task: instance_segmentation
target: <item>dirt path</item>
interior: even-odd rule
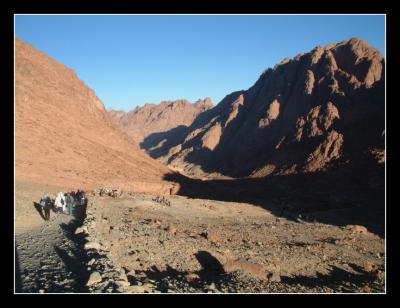
[[[87,279],[85,268],[84,259],[80,246],[80,240],[74,233],[76,227],[80,225],[82,221],[83,215],[82,211],[74,217],[63,214],[56,214],[52,212],[50,221],[45,221],[43,225],[27,232],[16,234],[16,292],[31,293],[51,293],[58,292],[62,293],[69,292],[86,292],[84,286]]]

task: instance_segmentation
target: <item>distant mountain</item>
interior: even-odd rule
[[[159,104],[146,104],[142,107],[138,107],[131,111],[127,112],[110,110],[109,113],[112,119],[117,126],[144,149],[155,149],[152,147],[160,148],[160,143],[165,137],[159,138],[163,132],[171,131],[167,139],[177,139],[176,133],[182,134],[192,123],[197,116],[204,111],[210,109],[213,105],[210,98],[206,98],[192,103],[186,100],[164,101]],[[145,137],[147,141],[143,143]]]
[[[93,187],[101,185],[114,185],[140,191],[168,191],[169,183],[163,181],[164,176],[170,172],[168,168],[144,154],[138,147],[119,131],[112,122],[102,103],[93,91],[78,78],[75,72],[17,38],[15,44],[16,49],[15,112],[15,168],[17,180],[56,184],[74,188]]]
[[[308,53],[298,55],[292,59],[285,59],[273,68],[267,69],[252,87],[245,91],[240,91],[229,94],[214,108],[202,112],[188,128],[176,135],[165,133],[155,134],[144,139],[143,144],[156,139],[163,143],[158,147],[148,148],[149,154],[175,168],[183,170],[186,174],[201,175],[213,173],[237,177],[249,176],[262,177],[271,174],[287,174],[320,171],[344,164],[356,163],[364,159],[384,162],[385,92],[384,73],[385,67],[384,60],[379,51],[361,39],[353,38],[342,42],[324,47],[318,46]]]

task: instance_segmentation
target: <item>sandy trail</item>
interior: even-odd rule
[[[84,260],[84,256],[81,251],[79,239],[74,233],[75,228],[82,222],[82,212],[77,214],[77,218],[63,214],[57,214],[52,212],[50,221],[46,221],[41,226],[16,235],[16,292],[31,293],[51,293],[58,292],[62,293],[69,292],[77,293],[86,291],[84,286],[87,279]]]

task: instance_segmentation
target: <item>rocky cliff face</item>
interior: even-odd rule
[[[193,123],[176,142],[164,141],[171,146],[160,153],[150,153],[175,168],[181,169],[190,174],[207,174],[215,172],[231,176],[251,176],[258,177],[273,174],[289,174],[293,173],[321,171],[331,167],[358,161],[363,157],[382,157],[384,146],[385,105],[384,84],[384,60],[379,51],[360,39],[353,38],[336,44],[331,44],[325,47],[318,46],[308,53],[298,55],[292,59],[286,59],[271,69],[267,69],[252,87],[245,91],[234,92],[226,96],[217,106],[200,114]]]
[[[17,180],[22,180],[63,185],[73,188],[94,187],[100,185],[115,185],[135,190],[159,191],[167,188],[163,178],[170,171],[166,167],[148,157],[133,143],[117,129],[110,119],[102,103],[93,91],[78,78],[76,73],[23,41],[16,39],[15,46],[16,59],[15,68],[16,77],[15,84],[15,162]]]

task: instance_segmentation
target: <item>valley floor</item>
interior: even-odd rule
[[[385,293],[385,239],[360,227],[342,226],[302,220],[289,215],[279,216],[261,207],[252,204],[188,198],[180,196],[169,196],[165,199],[153,195],[139,194],[125,195],[121,198],[101,197],[90,197],[90,206],[95,218],[94,235],[117,269],[121,270],[126,281],[122,292],[133,293],[259,293],[357,292]],[[83,252],[81,240],[73,231],[82,223],[84,215],[73,220],[68,215],[52,213],[52,219],[47,222],[42,220],[31,204],[37,197],[33,188],[29,192],[19,184],[16,197],[16,276],[17,292],[87,292],[86,284],[92,271]],[[103,275],[103,280],[97,282],[99,290],[106,281]],[[28,221],[35,222],[24,226]]]
[[[292,220],[275,216],[271,212],[250,204],[186,198],[178,196],[172,196],[164,203],[149,195],[136,194],[118,199],[107,197],[95,197],[94,202],[97,219],[96,224],[96,235],[116,266],[131,274],[126,292],[211,293],[222,292],[242,293],[277,292],[384,292],[384,239],[359,227],[342,227],[325,224]]]

